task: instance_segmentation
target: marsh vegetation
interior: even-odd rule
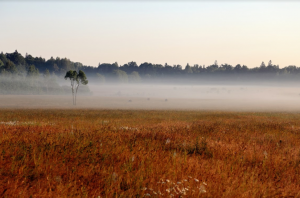
[[[296,113],[271,113],[203,111],[105,110],[78,109],[67,110],[41,109],[0,109],[0,196],[5,197],[28,197],[32,196],[45,197],[140,197],[148,196],[157,197],[169,197],[172,193],[174,197],[275,197],[299,196],[300,188],[300,143],[299,139],[300,127],[300,115]]]

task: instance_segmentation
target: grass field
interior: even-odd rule
[[[300,197],[300,113],[254,113],[206,111],[167,111],[133,110],[111,110],[67,109],[63,110],[47,109],[1,109],[0,117],[0,197],[171,197]]]

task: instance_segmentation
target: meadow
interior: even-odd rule
[[[295,112],[239,112],[215,111],[136,110],[54,109],[8,109],[0,109],[0,197],[161,197],[300,197],[300,114]]]

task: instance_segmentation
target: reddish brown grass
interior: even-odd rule
[[[0,110],[0,197],[142,197],[146,196],[157,197],[181,197],[275,197],[300,196],[300,124],[299,120],[300,114],[292,113],[246,113],[224,112],[149,111],[88,110],[43,110]]]

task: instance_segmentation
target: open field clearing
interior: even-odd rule
[[[111,110],[67,109],[63,110],[47,109],[1,109],[0,117],[0,197],[7,197],[171,197],[300,197],[300,113],[255,113],[207,111],[158,111],[136,110]]]

